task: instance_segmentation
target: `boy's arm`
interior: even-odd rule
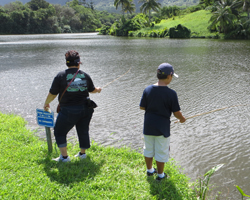
[[[143,110],[145,110],[145,107],[141,107],[140,105],[140,109]]]
[[[173,112],[173,113],[176,118],[180,120],[180,123],[184,123],[186,120],[184,116],[182,115],[181,111],[176,111],[178,112]]]

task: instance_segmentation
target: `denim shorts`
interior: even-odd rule
[[[94,110],[93,108],[89,108],[85,105],[79,105],[75,106],[63,106],[58,114],[56,122],[54,129],[54,133],[56,141],[58,147],[66,147],[67,145],[67,141],[66,137],[69,131],[75,126],[76,128],[77,133],[79,141],[79,147],[83,149],[87,149],[90,147],[89,130],[89,124],[93,114]]]

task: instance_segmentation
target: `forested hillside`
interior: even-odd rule
[[[18,1],[13,2],[0,7],[0,34],[43,34],[50,33],[93,32],[104,24],[113,24],[117,20],[121,19],[121,14],[111,13],[106,12],[108,11],[99,11],[95,10],[88,6],[79,5],[79,0],[73,0],[69,2],[63,6],[59,4],[51,4],[44,0],[32,0],[25,4]]]
[[[0,5],[2,5],[2,6],[6,4],[16,2],[14,1],[19,1],[23,3],[24,4],[30,1],[31,0],[0,0]],[[46,1],[52,4],[58,4],[65,5],[67,1],[68,0],[48,0]]]
[[[156,1],[160,3],[162,7],[165,6],[181,6],[186,7],[194,5],[197,5],[199,2],[199,0],[157,0],[159,1]],[[92,0],[97,10],[106,10],[110,12],[117,12],[114,6],[114,0]],[[137,14],[139,11],[140,13],[140,9],[141,3],[139,3],[139,0],[133,0],[134,5],[135,4]],[[87,0],[87,1],[91,1],[91,0]]]
[[[203,33],[207,30],[218,38],[222,35],[223,38],[242,39],[250,39],[250,0],[222,0],[200,0],[199,4],[185,8],[176,6],[164,6],[156,0],[140,0],[142,3],[140,13],[135,13],[135,3],[131,0],[114,0],[115,9],[121,9],[121,13],[117,13],[97,10],[92,2],[88,3],[83,0],[67,0],[66,5],[52,4],[45,0],[31,0],[24,4],[18,0],[0,7],[0,34],[34,34],[82,32],[92,32],[97,31],[101,34],[107,34],[117,36],[160,37],[178,37],[184,38],[197,37],[201,37],[206,36]],[[209,18],[203,18],[203,16],[194,16],[188,20],[192,24],[188,24],[190,30],[183,26],[185,20],[180,22],[177,27],[169,27],[169,25],[161,24],[161,30],[155,30],[156,25],[165,20],[171,19],[177,22],[177,18],[182,18],[189,14],[200,10],[206,10],[210,16]],[[146,32],[140,30],[150,27],[150,32],[146,29]],[[198,20],[202,23],[197,24]],[[207,24],[202,26],[199,24]],[[179,35],[174,36],[175,33]]]
[[[121,9],[116,10],[114,6],[114,0],[85,0],[85,2],[89,4],[92,3],[93,3],[94,8],[98,10],[105,10],[109,12],[119,12],[120,10]],[[159,3],[163,6],[173,6],[173,5],[186,7],[188,6],[195,5],[199,3],[199,0],[158,0]],[[45,0],[48,2],[52,4],[56,4],[65,5],[67,1],[68,2],[71,0]],[[133,0],[134,3],[136,8],[136,12],[139,12],[140,10],[141,3],[138,3],[139,0]],[[0,0],[0,5],[6,5],[6,4],[15,2],[15,0]],[[24,4],[30,1],[31,0],[18,0]]]

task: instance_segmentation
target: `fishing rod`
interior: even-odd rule
[[[218,111],[233,107],[245,106],[249,106],[250,104],[237,104],[239,105],[234,105],[221,108],[217,109],[202,113],[191,116],[186,118],[186,120],[189,119],[200,116],[212,113]],[[173,123],[177,123],[180,121],[178,120]]]
[[[102,87],[102,89],[106,87],[115,81],[119,79],[128,73],[131,69],[131,67],[128,71],[117,78],[108,83]]]

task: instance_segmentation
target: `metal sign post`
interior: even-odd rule
[[[48,147],[48,151],[51,153],[53,151],[52,142],[51,135],[51,131],[49,127],[45,127],[47,141]]]
[[[46,135],[48,147],[48,151],[51,153],[53,149],[52,147],[52,143],[51,134],[50,128],[53,128],[54,126],[54,114],[52,111],[51,113],[43,110],[42,109],[38,109],[36,110],[37,114],[37,121],[38,125],[43,126],[45,126]]]

